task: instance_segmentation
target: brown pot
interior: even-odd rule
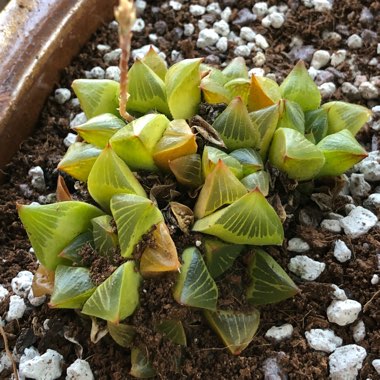
[[[113,8],[117,1],[113,0],[11,0],[0,14],[0,60],[1,64],[0,77],[0,178],[4,175],[3,169],[24,139],[32,132],[46,99],[51,92],[54,84],[58,82],[60,71],[67,66],[96,29],[102,24],[110,20],[113,15]]]

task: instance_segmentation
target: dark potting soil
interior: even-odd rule
[[[363,306],[361,317],[366,327],[366,337],[360,343],[368,354],[359,378],[379,378],[370,362],[380,356],[380,296],[370,282],[373,274],[379,271],[380,230],[375,228],[359,239],[349,239],[346,235],[328,233],[317,227],[303,226],[299,220],[299,208],[311,210],[319,221],[324,217],[313,202],[306,203],[296,190],[279,194],[288,216],[286,223],[286,240],[296,236],[303,238],[312,246],[309,257],[326,263],[326,269],[316,282],[305,282],[291,275],[301,290],[294,298],[272,306],[261,307],[261,326],[252,343],[238,356],[231,355],[205,321],[200,311],[182,307],[173,300],[171,291],[174,281],[173,276],[144,281],[141,291],[141,306],[129,320],[137,327],[136,344],[146,352],[161,379],[264,379],[264,360],[276,357],[282,370],[271,379],[328,379],[328,354],[310,349],[303,333],[312,328],[331,328],[342,338],[344,345],[354,343],[351,326],[342,327],[328,322],[325,311],[331,301],[332,283],[345,290],[348,297],[359,301]],[[71,105],[57,105],[52,97],[47,103],[34,135],[24,142],[10,164],[6,168],[7,180],[0,188],[0,283],[10,289],[10,281],[21,270],[36,270],[36,262],[23,228],[17,216],[16,203],[24,204],[37,200],[38,196],[54,193],[58,174],[56,167],[66,149],[62,140],[68,134],[70,118],[81,110]],[[107,335],[96,344],[90,342],[91,320],[69,310],[51,310],[45,302],[40,308],[29,307],[22,319],[8,323],[4,326],[11,349],[15,347],[18,353],[33,345],[42,353],[49,348],[60,352],[69,366],[80,354],[80,345],[83,349],[82,358],[88,360],[96,379],[129,379],[130,351],[120,347]],[[278,74],[279,81],[289,72],[295,61],[289,53],[289,44],[295,35],[302,37],[305,45],[323,48],[322,31],[333,31],[341,24],[339,31],[344,38],[365,28],[380,34],[380,3],[376,1],[335,0],[333,12],[320,13],[302,6],[300,1],[288,0],[289,9],[298,9],[289,15],[281,29],[265,29],[257,20],[249,25],[266,37],[270,45],[266,52],[265,70]],[[189,4],[184,3],[181,11],[174,11],[169,7],[160,7],[165,1],[155,1],[148,5],[143,16],[146,26],[143,32],[135,33],[132,48],[138,48],[149,43],[148,34],[155,32],[155,23],[160,21],[162,31],[156,44],[167,56],[171,65],[171,50],[176,49],[186,58],[203,56],[206,62],[220,64],[233,58],[233,43],[225,55],[213,49],[196,50],[196,34],[186,39],[177,28],[190,21],[197,25],[197,20],[187,12]],[[73,80],[84,76],[84,71],[96,66],[105,67],[101,54],[96,49],[97,44],[109,44],[112,49],[117,48],[118,41],[116,32],[105,26],[98,31],[63,75],[58,87],[69,87]],[[224,308],[232,304],[244,308],[244,300],[237,297],[244,281],[244,255],[219,283]],[[180,348],[155,331],[154,326],[164,318],[178,318],[185,324],[188,346]],[[366,43],[357,52],[361,75],[376,76],[376,66],[368,66],[368,58],[375,55],[376,44]],[[263,336],[269,327],[291,323],[295,331],[290,339],[275,344]],[[44,169],[47,188],[43,194],[37,192],[30,186],[26,189],[19,185],[29,184],[28,169],[38,165]],[[355,258],[343,264],[337,262],[332,253],[335,239],[344,240]],[[359,136],[367,150],[378,149],[379,135],[367,127]],[[239,9],[252,7],[254,0],[225,0],[219,2],[222,7],[229,5],[233,11],[232,19],[237,18]],[[284,247],[272,247],[268,250],[281,266],[286,269],[290,253]],[[349,65],[345,62],[339,66],[338,83],[355,81]],[[358,20],[365,5],[377,16],[371,25],[363,26]],[[64,177],[74,198],[88,198],[83,187],[76,187],[70,177]],[[341,212],[345,200],[334,203],[333,211]],[[4,301],[0,306],[0,316],[4,317],[9,303]],[[176,357],[181,354],[182,359],[180,369],[176,368]],[[346,100],[338,89],[335,93],[335,99]],[[329,184],[326,191],[333,192],[334,184]],[[78,344],[68,341],[64,336],[74,338]],[[231,24],[237,34],[241,26]],[[9,378],[10,374],[2,372],[0,378]],[[339,48],[341,43],[334,43],[328,47]],[[247,59],[248,68],[253,66],[251,59]],[[178,242],[182,246],[187,245],[187,240]],[[269,5],[275,5],[277,1],[269,0]],[[149,186],[159,180],[152,178]],[[0,340],[0,350],[5,347]]]

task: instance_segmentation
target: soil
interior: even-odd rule
[[[260,328],[252,343],[238,356],[232,356],[208,326],[200,311],[181,307],[172,299],[171,290],[174,281],[172,276],[145,281],[141,291],[141,306],[129,321],[138,326],[136,344],[148,353],[160,379],[264,379],[264,361],[274,356],[280,364],[280,372],[266,379],[328,379],[328,354],[313,350],[308,345],[303,332],[312,328],[329,328],[342,338],[344,345],[354,343],[351,326],[342,327],[328,323],[326,310],[331,301],[332,283],[344,289],[348,297],[358,301],[364,306],[360,318],[366,325],[366,338],[358,344],[365,348],[368,354],[360,374],[361,379],[375,379],[379,377],[371,364],[372,360],[380,357],[380,295],[370,281],[374,273],[380,272],[380,228],[375,228],[359,239],[349,239],[346,235],[328,233],[317,227],[304,226],[300,221],[300,210],[310,210],[319,222],[324,215],[313,201],[306,202],[295,189],[280,193],[287,215],[284,247],[270,248],[269,253],[286,269],[291,253],[286,250],[287,240],[295,236],[302,238],[312,246],[309,257],[326,263],[326,269],[316,282],[305,282],[290,274],[301,290],[295,297],[275,305],[262,307]],[[69,131],[69,121],[80,109],[70,104],[60,106],[50,97],[33,136],[24,142],[10,164],[5,169],[7,180],[0,188],[0,282],[10,290],[10,283],[20,270],[34,271],[37,267],[35,256],[29,252],[30,244],[16,212],[16,204],[30,203],[55,191],[58,173],[56,167],[66,149],[62,141]],[[68,341],[65,336],[73,337],[83,348],[82,358],[88,360],[96,379],[130,379],[130,351],[119,346],[107,335],[96,344],[90,341],[91,320],[71,310],[51,310],[46,303],[36,309],[29,305],[23,318],[6,324],[4,328],[10,347],[20,354],[33,344],[42,354],[48,348],[58,350],[64,357],[67,366],[79,357],[78,345]],[[266,52],[267,61],[263,69],[277,74],[277,79],[281,80],[294,64],[289,45],[295,35],[302,36],[305,45],[312,45],[316,48],[326,48],[326,42],[322,38],[322,32],[338,30],[344,39],[356,32],[360,34],[364,29],[380,34],[380,3],[376,1],[335,0],[333,12],[320,13],[305,7],[298,0],[287,0],[287,4],[292,11],[281,29],[265,29],[258,20],[248,25],[265,36],[271,46]],[[186,58],[204,56],[206,62],[221,64],[233,58],[233,43],[226,54],[210,49],[196,50],[196,33],[190,37],[183,36],[179,28],[185,23],[198,21],[188,13],[188,1],[184,3],[181,11],[174,11],[161,0],[148,5],[143,15],[146,25],[145,31],[134,35],[132,48],[138,48],[149,43],[148,34],[160,31],[156,45],[167,54],[169,64],[173,63],[170,52],[175,48]],[[97,44],[107,44],[117,49],[117,32],[104,25],[94,36],[64,73],[58,87],[69,88],[73,80],[84,76],[84,71],[96,66],[105,67],[101,54],[96,49]],[[157,322],[168,317],[182,320],[186,331],[188,346],[179,348],[153,329]],[[223,277],[222,301],[226,306],[230,302],[241,303],[245,301],[234,300],[243,280],[244,257]],[[368,66],[368,59],[376,55],[376,43],[368,41],[357,52],[357,63],[362,75],[372,76],[378,74],[378,66]],[[268,328],[291,323],[295,329],[291,339],[275,343],[263,337]],[[28,169],[38,165],[45,169],[46,191],[37,193],[30,185],[26,188],[19,185],[29,184]],[[353,253],[354,258],[343,264],[337,262],[332,253],[335,239],[344,240]],[[378,149],[379,133],[367,127],[358,137],[367,150]],[[225,0],[219,2],[222,7],[229,5],[233,11],[232,20],[238,20],[238,10],[252,7],[254,0]],[[355,82],[355,73],[345,61],[335,74],[337,83]],[[66,183],[74,198],[87,198],[85,191],[66,175]],[[371,25],[363,25],[358,20],[365,5],[377,16]],[[334,204],[334,211],[343,213],[344,199]],[[0,305],[0,316],[4,317],[8,304],[7,300]],[[347,100],[338,88],[333,99]],[[342,42],[330,44],[327,48],[336,49],[344,47]],[[232,24],[231,28],[237,33],[244,23]],[[333,185],[320,184],[322,189],[333,190]],[[181,356],[181,366],[177,368],[176,359]],[[9,378],[10,374],[2,372],[0,378]],[[252,59],[247,59],[247,67],[252,67]],[[4,343],[0,340],[0,350],[4,350]],[[275,5],[276,1],[269,0],[268,4]],[[48,329],[43,327],[47,320]]]

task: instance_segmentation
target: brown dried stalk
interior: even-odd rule
[[[130,55],[132,32],[132,28],[136,19],[136,11],[133,0],[120,0],[119,5],[115,10],[115,16],[119,25],[118,29],[119,33],[119,44],[122,51],[119,65],[120,69],[120,84],[119,107],[120,114],[125,120],[131,122],[134,118],[126,111],[126,107],[128,98],[128,63]]]
[[[11,362],[12,363],[13,371],[14,376],[15,380],[17,380],[19,379],[18,375],[17,366],[12,354],[9,348],[8,341],[6,334],[1,324],[0,325],[0,335],[2,336],[4,343],[4,347],[5,351]]]

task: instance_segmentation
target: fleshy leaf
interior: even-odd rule
[[[239,78],[228,81],[224,86],[224,87],[229,93],[230,94],[229,99],[230,101],[236,97],[240,97],[244,105],[246,105],[248,101],[249,90],[250,86],[250,81],[247,79]]]
[[[156,74],[164,81],[165,81],[165,77],[167,72],[167,65],[166,63],[155,50],[151,45],[146,55],[142,58],[142,62],[150,68]]]
[[[87,181],[88,176],[97,158],[100,154],[102,150],[92,145],[80,142],[76,142],[70,146],[62,159],[58,165],[58,169],[63,171],[75,178],[81,181]]]
[[[77,236],[60,252],[59,257],[70,260],[72,262],[78,264],[82,261],[83,258],[81,254],[82,249],[87,245],[93,248],[93,236],[91,231],[87,231]]]
[[[99,217],[92,219],[93,233],[93,237],[94,243],[96,250],[102,255],[106,255],[113,251],[112,250],[118,246],[118,238],[111,225],[112,217],[108,215],[104,215]]]
[[[290,100],[299,104],[303,111],[307,111],[316,109],[320,106],[321,100],[321,95],[317,86],[311,78],[305,66],[303,61],[299,61],[282,83],[280,87],[281,93],[283,98]]]
[[[255,147],[258,143],[260,135],[256,126],[252,123],[247,110],[241,98],[238,97],[231,101],[227,108],[217,117],[212,126],[219,134],[223,140],[228,150],[232,150],[240,148],[248,148]]]
[[[142,379],[151,378],[156,376],[156,372],[147,358],[141,351],[138,347],[133,347],[131,351],[131,368],[130,375],[137,378]]]
[[[132,66],[128,74],[128,88],[129,96],[126,109],[144,114],[153,111],[161,112],[170,117],[170,113],[167,102],[164,82],[149,66],[139,59],[137,59]]]
[[[258,188],[261,193],[265,196],[267,196],[269,192],[270,175],[265,171],[261,170],[254,173],[250,174],[242,179],[241,182],[246,188],[246,189],[250,191],[255,189]]]
[[[88,190],[94,200],[105,210],[109,211],[110,201],[113,195],[122,193],[135,194],[145,197],[146,196],[145,191],[131,171],[122,159],[114,152],[109,144],[100,155],[93,166],[88,178]]]
[[[157,225],[150,238],[150,242],[143,252],[140,262],[140,273],[145,277],[146,277],[172,271],[178,271],[181,265],[178,259],[177,250],[175,245],[170,235],[168,228],[164,222],[157,223]]]
[[[212,213],[221,207],[232,203],[240,198],[247,193],[245,186],[240,182],[228,167],[224,164],[222,160],[219,161],[211,172],[206,178],[205,183],[198,197],[194,210],[194,216],[199,219]]]
[[[54,288],[55,270],[49,270],[40,264],[37,270],[34,275],[32,285],[32,289],[34,297],[39,297],[45,295],[52,295]]]
[[[237,159],[241,164],[243,168],[243,175],[246,176],[255,172],[259,170],[262,170],[264,165],[261,157],[259,153],[255,150],[251,148],[243,148],[232,151],[229,155]]]
[[[195,247],[191,247],[184,250],[182,257],[183,264],[175,285],[173,291],[173,295],[178,304],[207,309],[215,310],[218,296],[218,289],[206,266],[200,253]]]
[[[231,267],[236,259],[245,247],[244,245],[232,244],[226,243],[220,240],[212,239],[206,238],[208,239],[204,239],[205,258],[206,264],[210,274],[214,279],[221,275]]]
[[[163,217],[159,209],[148,199],[137,195],[127,194],[123,194],[119,195],[115,195],[111,200],[111,210],[117,226],[119,242],[122,256],[125,257],[131,257],[136,244],[141,240],[142,236],[148,232],[156,224],[163,221]]]
[[[277,128],[288,128],[293,129],[303,134],[305,131],[305,119],[304,114],[301,108],[297,103],[287,100],[281,100],[278,105],[279,107],[279,118]]]
[[[126,125],[121,119],[114,115],[109,113],[106,113],[92,118],[85,123],[78,126],[72,128],[87,142],[96,146],[103,149],[107,145],[110,138],[120,129]]]
[[[141,280],[141,276],[135,269],[135,265],[133,261],[128,261],[120,266],[100,285],[96,289],[92,295],[83,306],[82,313],[88,315],[97,317],[109,321],[113,323],[117,323],[131,315],[135,310],[139,303],[139,288]]]
[[[321,107],[327,111],[328,123],[328,134],[339,132],[340,130],[347,129],[355,136],[365,123],[370,119],[371,115],[371,111],[364,107],[359,105],[353,104],[348,103],[340,101],[334,101],[332,102],[326,103]]]
[[[55,272],[55,277],[54,290],[50,301],[49,306],[53,308],[68,308],[72,309],[81,308],[94,291],[96,287],[93,283],[90,277],[90,269],[79,267],[71,267],[62,265],[58,265]]]
[[[312,134],[316,143],[320,141],[326,136],[328,127],[327,116],[327,111],[322,108],[316,110],[305,112],[305,134]]]
[[[169,124],[169,120],[164,115],[158,114],[148,114],[133,121],[116,133],[110,140],[111,146],[115,151],[127,164],[132,170],[147,170],[154,171],[157,169],[153,159],[153,150],[155,146],[161,138]]]
[[[282,268],[271,256],[261,249],[255,247],[253,256],[251,259],[248,270],[249,275],[251,279],[251,283],[246,292],[247,301],[254,305],[263,305],[276,303],[291,297],[298,293],[299,290],[292,280]]]
[[[170,122],[162,137],[155,146],[153,153],[153,158],[158,167],[169,170],[169,161],[173,160],[179,157],[196,153],[197,149],[196,139],[185,119],[178,119]]]
[[[110,335],[116,343],[122,347],[127,348],[131,348],[133,344],[133,342],[136,332],[135,328],[131,325],[129,325],[121,323],[113,323],[109,321],[108,320],[107,325],[108,331]]]
[[[119,116],[118,109],[119,83],[115,81],[106,79],[76,79],[72,84],[73,89],[87,118],[90,119],[96,116],[106,113],[111,113]]]
[[[187,341],[185,331],[182,322],[179,320],[164,320],[157,326],[157,330],[163,334],[170,340],[174,343],[180,345],[185,346],[187,345]]]
[[[64,179],[61,175],[58,175],[56,191],[56,196],[57,202],[66,201],[71,201],[72,199],[71,195]]]
[[[91,228],[91,219],[104,213],[96,207],[86,203],[77,201],[68,201],[53,204],[43,205],[17,205],[19,216],[26,230],[35,252],[38,259],[47,269],[54,270],[58,264],[64,264],[68,261],[58,256],[61,251],[77,236]]]
[[[248,103],[247,107],[249,112],[255,111],[271,106],[276,103],[281,99],[281,94],[280,89],[277,83],[269,78],[252,75],[251,80],[250,86],[249,90]]]
[[[318,174],[318,177],[323,176],[337,176],[345,172],[363,159],[368,155],[364,148],[362,147],[348,130],[345,129],[338,132],[327,136],[316,146],[321,150],[324,155],[325,159],[324,165]]]
[[[223,75],[229,79],[227,80],[240,79],[248,79],[248,71],[246,66],[245,59],[241,57],[236,57],[226,66],[222,72]]]
[[[225,88],[223,84],[219,83],[207,76],[201,80],[200,87],[203,93],[205,101],[210,104],[214,104],[223,103],[228,104],[230,100],[231,96],[230,92]]]
[[[262,194],[257,189],[247,194],[229,206],[197,221],[193,227],[193,231],[201,232],[215,236],[227,242],[238,244],[265,245],[282,244],[284,233],[281,222],[275,211]]]
[[[203,182],[202,173],[202,167],[201,158],[199,154],[191,154],[193,155],[188,155],[177,158],[169,162],[169,166],[171,170],[175,176],[178,182],[188,187],[195,188],[201,186]]]
[[[317,147],[309,141],[300,133],[295,130],[287,128],[281,128],[275,132],[269,154],[269,160],[271,164],[280,170],[285,172],[291,179],[302,181],[309,180],[315,177],[319,172],[323,166],[325,159],[323,154],[318,147]]]
[[[251,342],[259,326],[260,314],[258,310],[254,310],[250,312],[244,312],[224,311],[220,310],[216,311],[211,311],[205,310],[204,313],[209,323],[213,329],[219,336],[225,345],[232,354],[239,355]]]
[[[199,87],[201,79],[199,66],[200,68],[201,59],[196,58],[194,59],[186,59],[179,62],[170,67],[166,75],[165,81],[169,108],[174,119],[188,119],[196,114],[201,100],[201,91]]]

